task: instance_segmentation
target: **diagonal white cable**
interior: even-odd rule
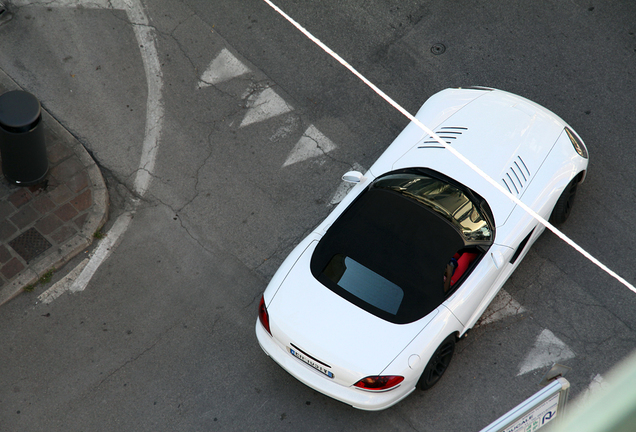
[[[569,245],[593,263],[632,291],[636,293],[636,288],[631,284],[597,259],[543,218],[522,202],[508,191],[455,149],[449,145],[436,134],[366,78],[336,53],[314,36],[297,22],[269,0],[263,0],[272,8],[307,37],[356,76],[382,98],[433,138],[474,171],[525,211]]]

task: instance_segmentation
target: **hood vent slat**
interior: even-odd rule
[[[446,142],[446,144],[451,144],[451,140],[455,140],[465,132],[469,129],[465,127],[446,127],[442,127],[434,133]],[[417,148],[444,148],[437,140],[430,138],[421,143]]]
[[[521,157],[519,155],[505,173],[502,180],[508,191],[512,194],[520,195],[531,178],[531,173],[527,166]]]

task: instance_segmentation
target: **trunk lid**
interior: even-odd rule
[[[377,317],[351,303],[333,292],[314,278],[310,270],[310,259],[318,241],[314,241],[304,252],[294,266],[268,306],[271,327],[273,336],[291,355],[295,355],[318,372],[328,377],[327,371],[333,374],[333,380],[340,384],[348,386],[367,376],[380,374],[393,360],[433,318],[439,311],[434,311],[425,317],[415,322],[407,324],[394,324]]]

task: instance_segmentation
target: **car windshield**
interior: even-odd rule
[[[417,201],[427,206],[443,216],[459,228],[468,241],[490,241],[492,236],[488,223],[472,200],[461,190],[453,185],[438,179],[415,173],[397,173],[382,177],[373,183],[373,187],[396,191]]]

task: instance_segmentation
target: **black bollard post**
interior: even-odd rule
[[[48,173],[48,160],[45,143],[40,103],[32,94],[22,91],[10,91],[0,96],[0,153],[2,160],[2,168],[4,176],[9,182],[21,186],[30,186],[42,182]]]

